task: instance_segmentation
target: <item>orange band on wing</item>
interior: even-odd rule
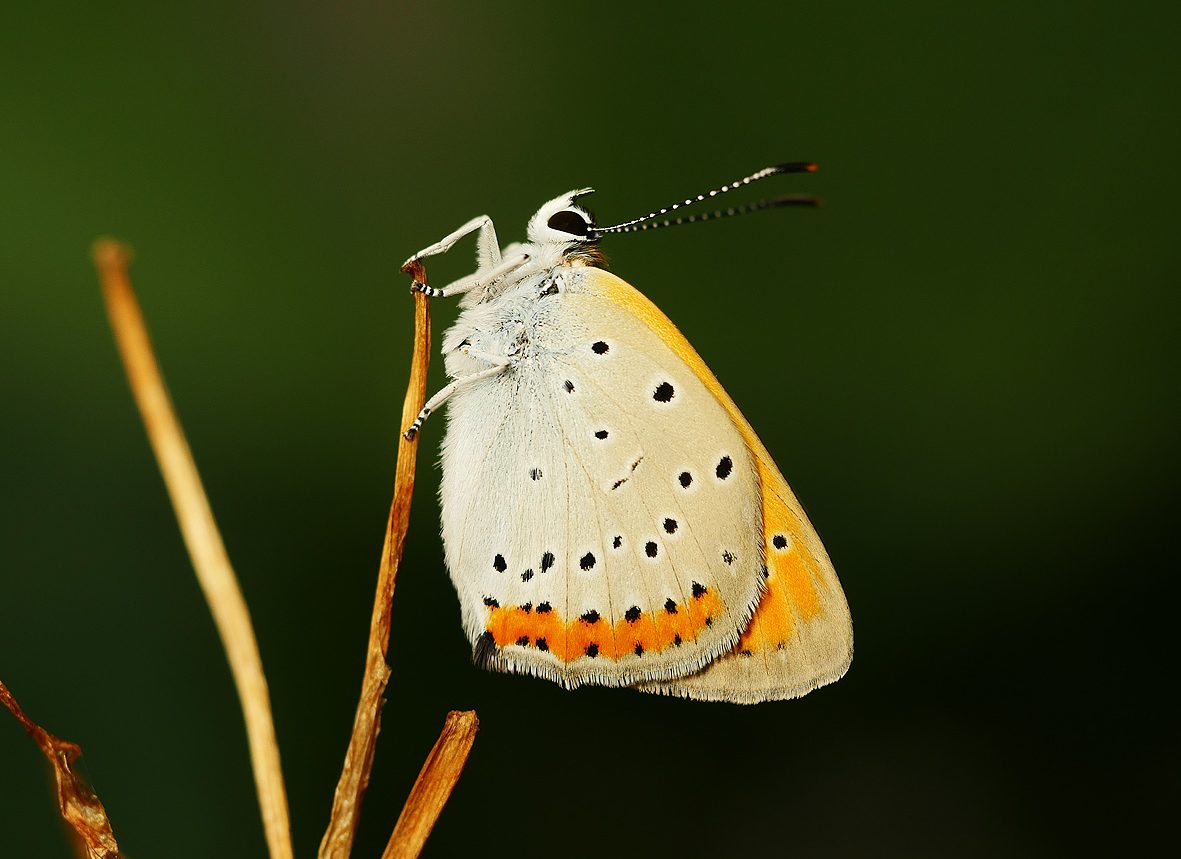
[[[767,525],[771,527],[766,536],[766,555],[768,570],[767,587],[751,621],[735,649],[739,652],[778,648],[787,643],[793,632],[797,616],[806,623],[820,613],[821,605],[815,582],[819,580],[809,566],[808,560],[793,539],[789,539],[790,529],[775,532],[773,524],[776,520],[786,525],[786,507],[782,511],[775,509],[783,503],[773,496],[767,510]]]
[[[800,552],[793,550],[780,557],[768,556],[769,575],[766,590],[747,629],[735,649],[740,652],[775,648],[788,642],[792,634],[795,623],[793,608],[805,622],[819,614],[820,608],[818,596]]]
[[[486,627],[498,647],[512,645],[525,646],[552,653],[564,663],[583,657],[616,659],[656,652],[694,640],[713,619],[725,611],[725,605],[713,590],[695,585],[693,595],[687,604],[668,603],[654,612],[629,613],[612,623],[594,612],[567,621],[545,604],[538,606],[503,607],[491,604]]]

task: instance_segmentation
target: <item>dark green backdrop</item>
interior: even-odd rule
[[[538,203],[573,186],[596,185],[593,205],[604,220],[623,219],[776,160],[817,159],[823,170],[768,189],[821,193],[828,206],[609,241],[612,266],[677,320],[757,428],[808,508],[834,559],[853,609],[858,653],[845,680],[800,701],[737,709],[598,689],[569,693],[542,682],[472,669],[438,540],[435,459],[443,422],[428,425],[406,559],[395,602],[390,698],[356,856],[376,857],[447,708],[476,707],[484,724],[468,768],[427,849],[430,856],[657,856],[1071,855],[1152,840],[1176,813],[1177,747],[1166,695],[1176,676],[1166,639],[1176,535],[1179,75],[1173,4],[1104,3],[602,3],[113,3],[7,9],[0,39],[0,451],[0,674],[36,719],[85,748],[85,764],[131,857],[255,857],[264,851],[236,698],[112,345],[87,253],[96,234],[115,234],[137,247],[135,279],[162,363],[255,619],[271,684],[299,855],[311,856],[324,826],[357,694],[409,349],[411,305],[397,267],[408,253],[484,211],[512,241]],[[0,713],[0,824],[6,856],[67,857],[44,766],[15,723]],[[471,268],[470,246],[431,269],[438,284]],[[456,310],[437,303],[439,331]]]

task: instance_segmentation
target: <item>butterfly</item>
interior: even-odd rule
[[[405,435],[412,440],[432,412],[448,402],[440,492],[445,555],[476,664],[485,668],[533,675],[573,688],[584,685],[622,686],[696,699],[749,703],[797,697],[842,677],[852,658],[852,625],[847,602],[826,550],[765,446],[705,363],[668,317],[634,287],[605,269],[601,238],[790,205],[816,205],[814,198],[791,195],[689,216],[670,213],[775,175],[815,171],[811,163],[782,163],[630,221],[601,227],[582,201],[593,189],[573,190],[545,203],[527,224],[527,241],[500,248],[491,218],[480,216],[409,258],[405,268],[476,233],[478,270],[440,289],[416,282],[410,288],[435,299],[460,296],[461,312],[441,343],[450,382],[428,401]]]

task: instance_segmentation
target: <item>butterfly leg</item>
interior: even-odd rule
[[[510,364],[508,357],[496,357],[482,353],[468,352],[475,357],[481,358],[495,363],[490,367],[453,380],[429,399],[411,425],[403,434],[407,440],[413,440],[427,417],[458,391],[474,383],[497,375],[505,370]]]
[[[507,259],[503,260],[486,272],[480,271],[455,281],[441,289],[433,288],[416,281],[411,284],[411,292],[422,292],[432,298],[444,298],[462,294],[492,283],[528,262],[530,258],[529,254],[519,253]]]
[[[477,240],[481,266],[500,263],[500,252],[492,220],[486,215],[482,215],[469,221],[437,242],[415,253],[406,261],[403,268],[420,259],[446,252],[459,240],[478,230],[479,235]]]

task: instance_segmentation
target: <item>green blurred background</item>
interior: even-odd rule
[[[427,855],[1055,856],[1132,850],[1167,831],[1178,800],[1170,624],[1176,565],[1179,83],[1175,6],[1161,3],[601,3],[38,3],[6,8],[0,42],[0,450],[0,675],[35,719],[85,748],[84,763],[131,857],[254,857],[264,853],[237,699],[108,333],[87,246],[106,233],[136,246],[134,277],[159,355],[251,608],[271,685],[299,856],[312,856],[324,827],[357,696],[413,323],[400,261],[475,214],[490,213],[507,243],[544,199],[589,183],[601,219],[622,220],[777,160],[816,159],[820,174],[776,180],[765,191],[820,193],[828,205],[608,241],[612,269],[653,298],[685,331],[757,428],[810,512],[840,572],[854,615],[858,653],[845,680],[799,701],[740,709],[599,689],[570,693],[538,680],[480,673],[472,667],[438,538],[435,459],[443,422],[428,424],[406,558],[395,601],[390,698],[355,856],[377,856],[448,708],[477,708],[483,727],[467,770],[429,845]],[[67,857],[44,765],[14,721],[0,713],[0,824],[6,856]],[[472,268],[468,245],[430,269],[438,285]],[[437,331],[455,317],[453,304],[436,302]]]

